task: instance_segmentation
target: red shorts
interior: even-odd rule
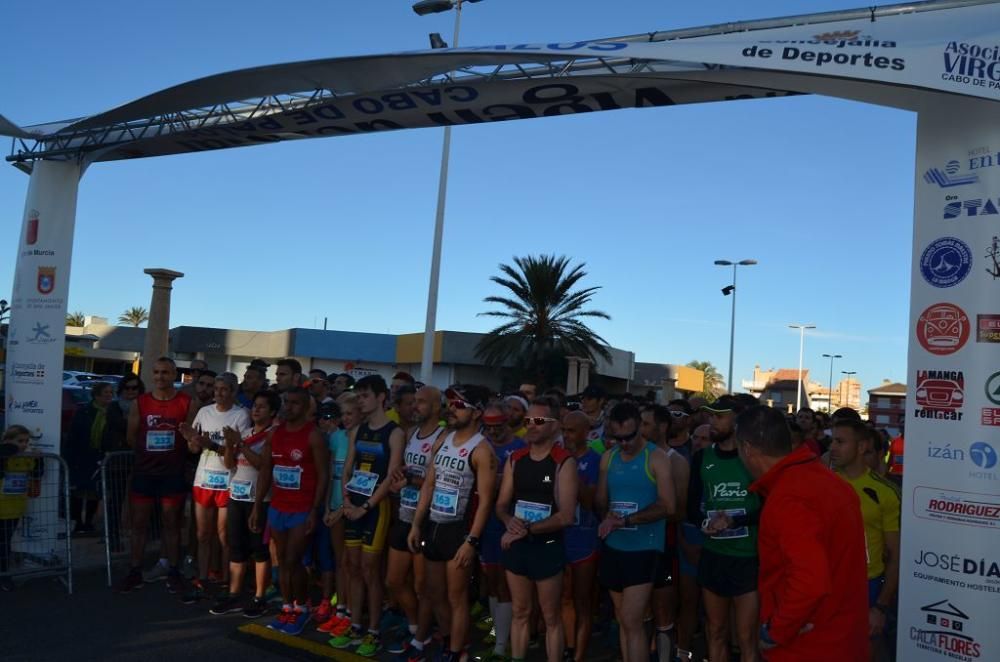
[[[193,498],[196,504],[200,505],[207,508],[227,508],[229,497],[229,492],[225,490],[209,490],[193,485],[192,490]]]

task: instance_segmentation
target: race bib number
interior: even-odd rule
[[[366,471],[355,471],[346,487],[348,491],[357,494],[367,497],[371,497],[377,486],[379,479],[378,474]]]
[[[272,473],[275,486],[282,489],[289,490],[301,490],[301,477],[302,471],[301,467],[293,467],[277,465],[273,467]]]
[[[406,476],[411,479],[424,479],[426,476],[426,471],[425,467],[415,465],[411,465],[406,467],[405,472]]]
[[[518,500],[515,505],[514,516],[519,519],[527,523],[534,523],[548,518],[551,514],[552,506],[528,501]]]
[[[146,435],[146,450],[149,452],[167,452],[174,450],[175,438],[173,431],[159,431],[149,430]]]
[[[453,517],[457,515],[459,498],[459,493],[457,489],[441,486],[436,486],[433,493],[431,507],[431,511],[438,514]]]
[[[203,475],[201,486],[205,490],[223,491],[227,490],[229,486],[229,480],[230,476],[229,471],[205,469]]]
[[[7,495],[23,495],[27,494],[28,488],[29,477],[27,473],[7,473],[3,480],[3,487],[2,494]]]
[[[250,501],[254,500],[253,489],[254,482],[250,480],[233,480],[230,485],[230,496],[233,500],[240,501]]]
[[[725,530],[711,537],[716,540],[733,539],[745,538],[749,536],[749,528],[745,526]],[[711,520],[713,516],[719,513],[723,513],[733,518],[746,515],[746,510],[741,507],[736,509],[714,510],[706,511],[707,519]]]
[[[410,486],[405,486],[400,492],[400,508],[406,510],[415,511],[419,500],[419,491],[417,488]]]
[[[610,511],[622,517],[634,514],[639,510],[637,502],[626,502],[614,501],[610,503]],[[620,527],[618,531],[636,531],[638,527],[633,525],[628,527]]]

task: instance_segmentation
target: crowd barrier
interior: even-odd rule
[[[0,560],[4,561],[0,569],[0,575],[13,579],[57,576],[71,595],[73,587],[69,471],[66,463],[59,455],[44,453],[15,456],[7,460],[2,493],[0,497]]]

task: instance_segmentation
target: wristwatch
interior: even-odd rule
[[[368,500],[366,500],[362,505],[362,507],[366,512],[370,510],[372,506]]]
[[[480,543],[480,538],[470,535],[465,538],[465,542],[474,548],[478,550]]]

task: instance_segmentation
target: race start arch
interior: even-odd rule
[[[909,110],[918,113],[908,370],[907,455],[903,495],[899,654],[904,661],[1000,659],[1000,629],[995,611],[1000,585],[1000,308],[995,271],[1000,219],[1000,9],[997,0],[951,0],[809,15],[573,43],[518,44],[309,61],[234,71],[185,83],[88,118],[21,128],[0,116],[0,135],[12,136],[15,146],[7,160],[31,174],[17,254],[6,366],[7,420],[28,426],[43,449],[58,450],[60,382],[77,190],[80,177],[91,163],[230,148],[295,139],[535,118],[588,112],[817,93]],[[952,396],[943,401],[926,393],[933,384],[948,383]]]

